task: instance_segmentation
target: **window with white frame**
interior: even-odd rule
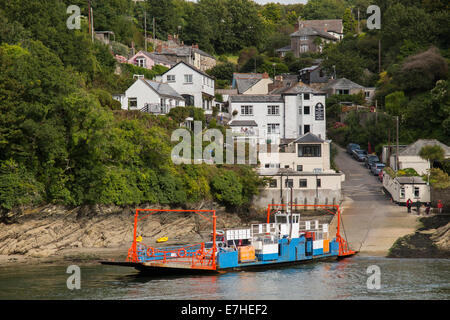
[[[193,75],[191,74],[185,74],[184,77],[184,83],[185,83],[189,84],[193,82]]]
[[[145,68],[146,66],[146,62],[145,58],[137,58],[136,60],[137,66],[142,67],[144,67]]]
[[[303,95],[303,99],[306,100],[310,100],[310,94],[308,93],[304,93]]]
[[[300,47],[300,52],[303,53],[308,51],[309,50],[309,46],[306,44],[302,44]]]
[[[175,75],[167,75],[167,82],[175,82]]]
[[[135,97],[129,97],[128,100],[128,106],[130,109],[133,108],[137,108],[137,98]]]
[[[420,191],[419,187],[414,187],[414,197],[416,198],[420,198]]]
[[[253,114],[253,106],[251,105],[244,105],[246,106],[241,106],[241,115],[248,116],[254,115]]]
[[[402,187],[400,189],[400,198],[405,198],[405,189],[406,188]]]
[[[304,106],[304,113],[305,115],[309,115],[310,113],[310,106]]]
[[[268,106],[267,109],[268,110],[267,113],[269,115],[279,115],[279,106],[275,105],[273,106]]]
[[[278,123],[271,123],[267,124],[267,129],[268,127],[267,132],[269,134],[279,134],[280,132],[280,124]]]

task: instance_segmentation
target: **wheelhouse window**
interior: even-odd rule
[[[279,106],[268,106],[267,109],[268,109],[267,114],[270,115],[279,115]]]
[[[250,116],[253,115],[253,106],[249,105],[247,106],[241,106],[241,115],[246,115]]]
[[[300,145],[299,143],[298,148],[298,157],[321,157],[321,145]]]

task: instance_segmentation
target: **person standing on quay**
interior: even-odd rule
[[[407,212],[410,213],[411,213],[411,210],[412,202],[410,198],[408,198],[407,202],[406,200]]]
[[[420,199],[417,199],[416,204],[417,210],[417,214],[420,215],[420,210],[421,204],[419,200]]]
[[[438,199],[438,203],[437,206],[439,214],[441,214],[443,210],[443,204],[440,199],[439,201]]]

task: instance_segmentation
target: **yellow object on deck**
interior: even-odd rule
[[[157,240],[156,242],[158,243],[165,242],[168,240],[168,237],[162,237],[158,239]]]
[[[251,261],[255,260],[255,248],[252,246],[242,246],[240,247],[239,248],[239,262]]]
[[[136,238],[136,242],[141,242],[142,240],[142,236],[139,236]]]

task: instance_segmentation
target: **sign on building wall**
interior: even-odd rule
[[[315,120],[324,120],[325,114],[324,116],[325,109],[323,104],[321,103],[317,103],[315,106]]]

